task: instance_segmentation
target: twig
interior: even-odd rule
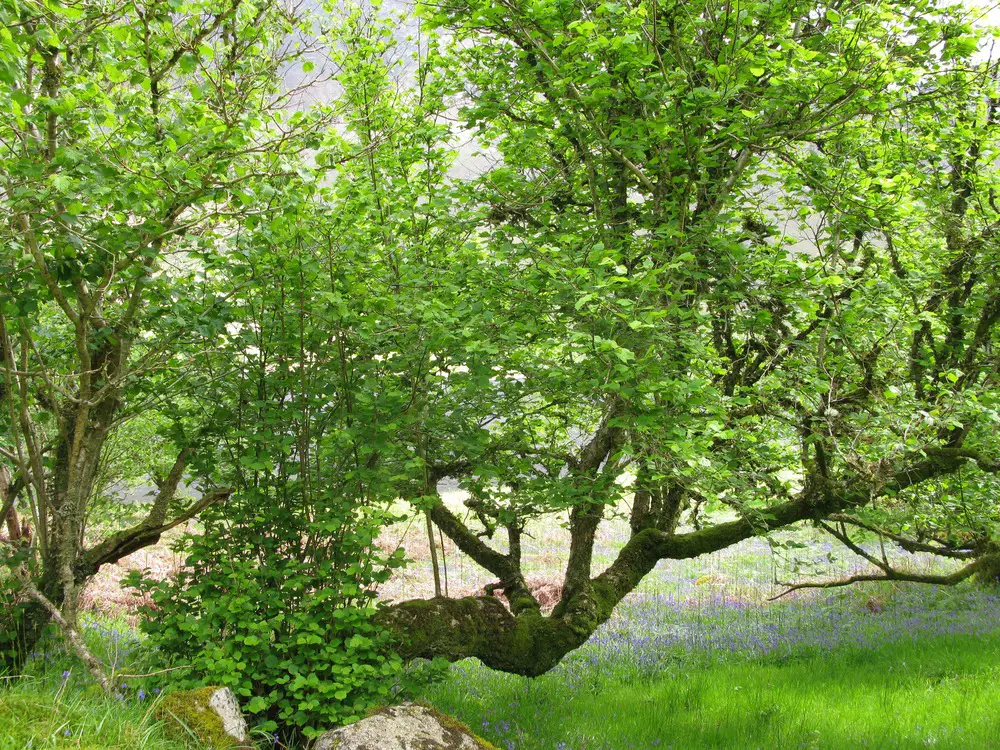
[[[138,679],[150,677],[178,670],[186,669],[190,669],[194,667],[194,665],[182,665],[163,669],[144,674],[113,674],[113,679]]]
[[[987,558],[982,558],[948,575],[907,573],[890,569],[883,574],[857,574],[846,578],[827,581],[809,582],[803,582],[794,584],[784,583],[778,583],[789,588],[767,601],[775,601],[797,590],[809,588],[825,589],[848,586],[859,582],[886,581],[910,582],[943,585],[954,585],[969,577],[975,573]]]
[[[827,517],[830,520],[842,523],[848,523],[892,540],[907,552],[924,552],[950,558],[966,559],[975,555],[973,550],[952,547],[938,546],[926,543],[907,537],[890,532],[850,515],[837,513]]]
[[[837,539],[849,549],[856,554],[874,565],[883,571],[890,572],[890,567],[887,561],[883,563],[854,543],[848,536],[845,531],[838,531],[819,520],[818,524],[823,530]]]
[[[71,647],[81,659],[85,665],[101,686],[105,693],[110,693],[111,684],[104,670],[103,664],[91,653],[79,633],[63,616],[59,608],[36,588],[26,573],[21,572],[17,577],[23,590],[46,610],[59,627],[69,642]]]

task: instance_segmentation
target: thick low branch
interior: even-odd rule
[[[405,659],[445,657],[451,661],[475,656],[493,669],[529,676],[538,676],[553,668],[566,655],[586,642],[597,628],[609,618],[618,602],[663,558],[680,559],[694,557],[721,549],[770,528],[776,528],[814,515],[818,510],[802,500],[770,508],[765,518],[752,521],[742,519],[684,535],[671,535],[649,528],[632,537],[611,567],[560,605],[552,616],[544,618],[536,608],[523,608],[514,615],[495,597],[479,597],[406,601],[383,608],[377,616],[381,625],[398,634],[400,642],[399,652]],[[481,542],[466,530],[471,539]]]
[[[866,482],[810,484],[796,499],[748,513],[742,518],[681,535],[646,527],[633,535],[606,571],[577,587],[562,600],[551,616],[544,617],[536,607],[508,610],[494,597],[406,601],[383,608],[378,615],[379,623],[399,635],[399,652],[406,659],[443,657],[452,661],[473,656],[494,669],[534,677],[554,667],[564,656],[587,641],[600,625],[607,621],[618,604],[662,559],[689,559],[717,551],[752,537],[808,519],[837,518],[833,515],[867,503],[873,495],[900,489],[917,481],[952,472],[973,456],[933,455],[926,451],[907,456],[913,462],[882,476],[883,484],[875,487]],[[465,552],[503,579],[505,573],[520,577],[518,566],[505,556],[490,549],[439,503],[434,509],[435,521]],[[878,575],[859,575],[842,581],[795,584],[799,587],[831,587],[869,580],[909,581],[949,585],[964,580],[988,563],[1000,567],[1000,556],[984,556],[953,574],[926,575],[895,571],[888,566]]]
[[[116,562],[131,553],[157,542],[162,534],[189,520],[217,502],[224,500],[233,492],[230,488],[218,488],[208,492],[199,500],[193,503],[169,522],[157,524],[148,516],[143,522],[115,534],[84,553],[84,569],[82,573],[92,575],[102,565]]]
[[[493,669],[526,676],[538,676],[554,668],[565,655],[586,642],[593,631],[575,629],[563,619],[544,617],[536,611],[526,611],[517,616],[508,611],[499,599],[492,597],[469,597],[460,599],[412,600],[385,607],[376,615],[379,625],[397,634],[399,639],[398,651],[404,659],[441,657],[451,661],[474,657]]]
[[[763,510],[752,520],[746,517],[684,534],[672,534],[653,529],[646,529],[633,536],[623,548],[612,565],[593,580],[592,584],[600,593],[602,599],[613,606],[637,586],[661,559],[688,559],[723,549],[753,536],[803,520],[816,517],[820,510],[809,498],[801,498]]]

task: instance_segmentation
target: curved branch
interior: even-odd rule
[[[475,657],[491,668],[509,673],[532,677],[541,675],[555,667],[564,656],[585,643],[602,620],[584,623],[572,618],[543,617],[538,611],[527,611],[515,616],[497,599],[492,597],[468,597],[459,599],[412,600],[382,608],[376,616],[377,624],[399,636],[398,652],[404,659],[423,658],[444,658],[451,661]]]
[[[96,658],[88,648],[84,640],[74,626],[67,621],[60,610],[52,601],[42,594],[23,570],[16,575],[23,591],[40,605],[56,623],[61,631],[66,637],[73,651],[79,656],[106,694],[111,692],[111,683],[100,660]]]
[[[923,552],[956,559],[967,559],[974,556],[974,550],[937,546],[892,533],[847,514],[833,514],[827,517],[831,521],[850,524],[890,539],[907,552]]]
[[[218,488],[208,492],[201,498],[168,522],[156,524],[148,517],[143,522],[115,534],[84,553],[83,558],[84,562],[83,573],[91,576],[102,565],[116,562],[131,553],[157,542],[162,534],[189,520],[217,502],[224,500],[233,492],[230,488]]]
[[[846,547],[860,557],[884,571],[886,571],[890,569],[887,563],[871,555],[858,545],[854,543],[847,534],[845,529],[844,534],[839,531],[820,521],[819,526],[826,532],[838,540]]]
[[[604,573],[581,587],[559,605],[551,617],[542,616],[537,607],[513,607],[513,613],[494,597],[443,598],[407,601],[381,608],[377,617],[381,626],[397,634],[400,641],[399,653],[406,659],[442,657],[452,661],[470,657],[478,658],[493,669],[528,676],[537,676],[553,668],[564,656],[580,646],[609,618],[618,603],[660,559],[694,557],[720,549],[770,528],[776,528],[814,515],[818,510],[810,503],[801,500],[771,508],[763,517],[752,521],[742,519],[692,533],[674,536],[652,529],[647,529],[635,535],[625,546],[615,563]],[[466,530],[472,540],[459,534],[459,538],[483,544]],[[455,516],[437,511],[445,519]],[[457,530],[442,527],[449,535]]]
[[[402,602],[382,608],[377,617],[382,626],[400,635],[400,654],[406,659],[443,657],[452,661],[474,656],[493,669],[533,677],[552,669],[567,654],[587,641],[600,625],[607,621],[620,601],[639,584],[660,560],[693,558],[722,549],[751,537],[807,519],[820,519],[870,501],[874,490],[866,481],[839,484],[809,485],[796,499],[748,513],[743,518],[688,533],[675,534],[648,527],[632,535],[615,560],[602,574],[574,588],[547,618],[535,606],[507,609],[493,597],[443,598]],[[949,575],[925,575],[896,571],[886,566],[880,574],[863,574],[839,581],[793,584],[796,588],[829,588],[869,580],[909,581],[950,585],[966,579],[986,564],[1000,564],[1000,555],[984,556]],[[516,563],[489,548],[440,503],[433,510],[443,530],[479,562],[485,561],[499,570],[509,570],[521,579]],[[922,452],[909,455],[915,463],[889,474],[887,483],[875,489],[874,494],[883,494],[908,483],[957,470],[970,456],[932,456]]]
[[[539,612],[540,606],[526,585],[519,566],[513,557],[499,553],[470,531],[462,521],[452,513],[438,497],[438,501],[430,510],[431,520],[466,554],[485,569],[497,576],[501,581],[507,597],[515,614],[525,610]]]
[[[995,561],[990,557],[983,557],[950,574],[924,574],[904,572],[888,569],[882,574],[857,574],[846,578],[827,581],[809,582],[802,582],[794,584],[779,584],[788,587],[785,591],[769,599],[769,601],[777,600],[797,590],[810,588],[821,589],[844,587],[860,582],[885,581],[909,582],[942,585],[954,585],[970,577],[989,561]]]

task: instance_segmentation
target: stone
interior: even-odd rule
[[[466,727],[456,720],[441,714],[431,708],[416,703],[405,703],[383,709],[367,718],[345,727],[327,732],[318,738],[312,750],[497,750],[494,746],[471,733]]]
[[[176,735],[189,740],[193,733],[203,746],[212,750],[226,750],[251,747],[248,728],[235,695],[230,688],[207,687],[194,690],[174,691],[165,696],[156,709],[156,716]]]
[[[212,694],[208,704],[221,719],[224,731],[233,738],[242,743],[249,742],[249,734],[247,725],[236,697],[232,690],[228,687],[215,690]]]

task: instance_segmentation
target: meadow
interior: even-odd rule
[[[779,582],[820,574],[844,575],[861,569],[856,559],[825,542],[810,529],[798,529],[766,539],[753,539],[712,556],[660,565],[589,642],[547,675],[532,680],[494,672],[471,660],[452,665],[442,680],[421,690],[417,697],[460,719],[503,750],[615,750],[679,748],[1000,748],[1000,591],[970,583],[953,588],[882,583],[821,592],[805,590],[771,602],[783,589]],[[116,674],[117,695],[102,697],[82,667],[51,641],[35,655],[23,678],[0,680],[0,748],[102,748],[178,750],[184,745],[169,737],[153,718],[152,706],[170,685],[170,673],[133,678],[156,670],[156,661],[134,629],[134,618],[120,599],[101,609],[101,597],[91,595],[85,630],[87,640]],[[424,595],[431,584],[426,544],[417,527],[403,525],[386,532],[382,545],[405,544],[415,561],[384,588],[385,599]],[[565,551],[558,523],[535,528],[525,553],[536,582],[558,572]],[[451,595],[470,593],[489,580],[450,546],[446,548]],[[611,523],[598,548],[605,564],[625,530],[624,523]],[[906,555],[909,566],[926,569],[937,562]],[[114,589],[115,572],[111,570],[97,591]],[[261,747],[283,746],[276,739],[258,734]]]
[[[454,667],[446,680],[427,691],[426,698],[439,709],[454,714],[499,747],[556,750],[612,750],[664,748],[979,748],[1000,747],[1000,718],[994,709],[1000,697],[1000,598],[995,593],[970,590],[880,589],[757,608],[719,596],[685,610],[667,596],[633,601],[589,643],[548,674],[533,680],[495,673],[471,661]]]

